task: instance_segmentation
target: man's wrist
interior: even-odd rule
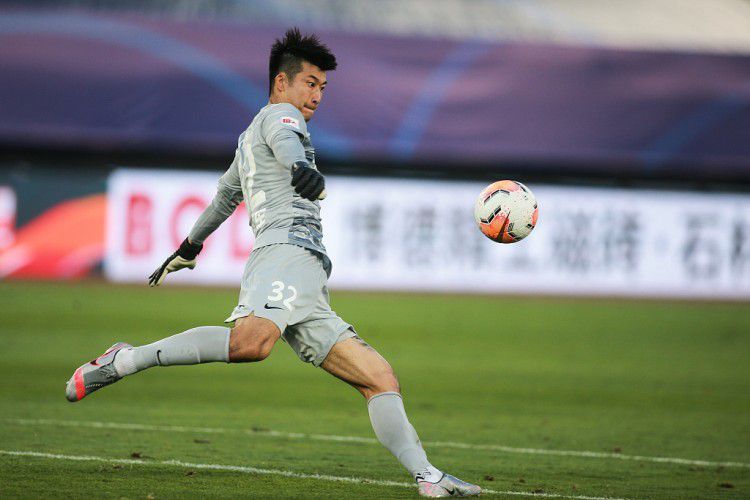
[[[196,244],[189,241],[189,238],[186,238],[181,244],[177,252],[179,256],[187,260],[192,260],[196,258],[203,248],[203,244]]]

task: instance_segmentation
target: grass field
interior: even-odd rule
[[[493,496],[518,498],[510,492],[576,497],[750,499],[750,305],[732,304],[486,297],[460,297],[333,293],[333,307],[392,362],[401,379],[407,410],[435,465],[496,492]],[[258,364],[158,368],[133,376],[74,405],[64,399],[64,383],[79,364],[100,354],[116,340],[143,343],[199,325],[220,324],[237,300],[235,291],[180,288],[119,287],[99,283],[61,284],[0,282],[0,498],[109,497],[121,498],[260,497],[416,498],[408,477],[394,458],[374,441],[363,399],[353,390],[312,366],[300,363],[286,345],[278,344],[268,361]]]

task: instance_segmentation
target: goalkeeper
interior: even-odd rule
[[[480,488],[437,470],[428,460],[415,431],[406,416],[397,379],[389,363],[330,308],[327,283],[332,268],[323,243],[319,200],[325,196],[325,180],[318,171],[307,125],[320,103],[327,84],[326,72],[336,69],[336,58],[315,35],[304,37],[294,28],[272,46],[269,63],[270,103],[261,109],[245,132],[240,135],[233,163],[219,181],[216,197],[198,219],[179,249],[148,278],[151,286],[160,285],[169,273],[194,266],[205,239],[245,200],[256,241],[242,279],[238,303],[225,322],[234,322],[234,327],[201,326],[140,347],[118,342],[97,359],[78,368],[68,382],[65,396],[74,402],[107,385],[151,367],[218,362],[254,362],[266,359],[279,339],[289,344],[301,360],[312,363],[354,387],[366,398],[371,422],[378,440],[391,451],[415,479],[423,496],[478,495]]]

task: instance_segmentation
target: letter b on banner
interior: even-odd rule
[[[126,219],[125,244],[126,253],[133,256],[148,254],[151,250],[153,239],[152,233],[153,223],[153,207],[152,200],[147,196],[142,194],[134,193],[128,197]]]

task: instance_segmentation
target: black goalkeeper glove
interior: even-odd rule
[[[149,276],[149,287],[157,286],[162,283],[168,273],[177,271],[184,268],[188,268],[193,269],[196,265],[196,258],[202,249],[203,245],[197,245],[189,242],[187,237],[182,243],[176,252],[166,259],[162,265]]]
[[[325,198],[325,181],[323,175],[313,168],[307,162],[299,161],[292,166],[292,176],[291,185],[295,188],[295,192],[304,198],[313,201]]]

